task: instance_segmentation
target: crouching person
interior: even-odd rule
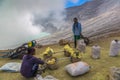
[[[35,49],[33,48],[28,48],[28,53],[27,54],[23,56],[23,59],[21,67],[20,72],[24,77],[28,78],[35,77],[37,75],[37,71],[40,63],[41,64],[43,65],[44,63],[45,62],[33,56],[35,53]]]

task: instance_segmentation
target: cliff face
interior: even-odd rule
[[[120,0],[93,0],[89,2],[88,2],[81,6],[74,7],[68,8],[66,9],[67,17],[66,19],[70,26],[71,24],[72,26],[72,20],[74,17],[78,17],[82,24],[83,32],[84,35],[90,38],[97,37],[118,31],[120,31],[120,15],[119,17],[120,11]],[[72,32],[70,27],[68,27],[68,28],[62,31],[56,33],[51,36],[44,38],[38,41],[40,41],[40,43],[46,44],[50,44],[48,43],[52,44],[57,42],[61,39],[68,39],[72,40]]]
[[[103,13],[107,12],[112,9],[116,9],[120,8],[120,0],[94,0],[90,1],[86,3],[83,5],[75,7],[67,8],[66,10],[67,16],[67,20],[69,20],[73,18],[74,17],[78,17],[80,21],[81,20],[86,20],[97,16],[102,14]]]
[[[98,15],[98,12],[97,11],[100,5],[103,4],[103,0],[94,0],[89,2],[88,2],[83,5],[69,8],[66,9],[67,17],[68,20],[72,19],[74,17],[78,17],[80,21],[81,20],[86,20],[90,18],[94,17]]]

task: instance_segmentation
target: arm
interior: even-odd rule
[[[32,58],[33,63],[42,64],[44,64],[44,61],[35,57]]]
[[[73,23],[72,29],[73,33],[75,33],[74,26],[74,25]]]
[[[80,33],[82,32],[81,23],[79,23],[78,26]]]

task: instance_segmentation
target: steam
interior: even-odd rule
[[[45,36],[45,34],[48,35],[50,33],[54,32],[61,29],[62,26],[63,28],[64,23],[64,19],[65,17],[64,12],[64,8],[65,0],[0,0],[0,37],[1,35],[0,42],[0,49],[5,49],[18,46],[25,42],[32,40],[34,36],[39,36],[38,39],[40,36],[40,34],[43,34],[43,31]]]

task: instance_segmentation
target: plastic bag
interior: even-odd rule
[[[114,39],[111,43],[110,47],[110,51],[109,55],[112,56],[117,56],[119,52],[120,48],[120,41],[116,41]]]
[[[83,39],[77,41],[78,44],[77,49],[81,51],[79,52],[85,53],[86,49],[86,44],[85,44]]]
[[[87,63],[83,62],[78,62],[70,64],[65,67],[66,70],[71,76],[75,76],[82,75],[89,71],[90,69],[90,67]]]
[[[96,59],[100,58],[100,48],[101,50],[100,46],[96,45],[92,47],[92,58]]]
[[[48,75],[43,79],[46,80],[59,80],[54,77],[50,75]]]
[[[40,75],[38,75],[35,80],[59,80],[50,75],[48,75],[45,77],[44,78]]]
[[[14,72],[19,72],[21,67],[21,63],[13,62],[9,62],[11,63],[8,63],[4,65],[0,68],[1,71]]]

